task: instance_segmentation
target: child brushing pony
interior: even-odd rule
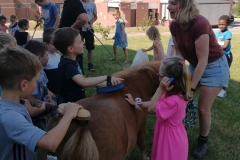
[[[188,154],[188,139],[186,130],[183,123],[186,113],[186,107],[187,103],[190,98],[190,74],[188,69],[184,62],[181,58],[177,57],[172,57],[164,60],[160,67],[160,72],[158,73],[160,84],[151,100],[147,102],[141,102],[141,98],[136,98],[136,103],[131,94],[126,94],[126,99],[131,105],[135,105],[139,109],[143,108],[148,110],[149,112],[156,114],[157,119],[155,125],[154,132],[154,136],[152,149],[151,160],[187,160]]]

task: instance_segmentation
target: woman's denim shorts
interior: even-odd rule
[[[208,63],[200,80],[198,85],[202,86],[206,86],[223,87],[228,87],[229,77],[229,68],[227,60],[225,55],[223,55],[223,56],[216,60],[216,61],[209,63]],[[192,75],[194,72],[196,67],[190,64],[189,67],[189,69]]]

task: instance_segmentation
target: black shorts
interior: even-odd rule
[[[225,54],[225,56],[226,56],[229,68],[230,68],[231,64],[232,64],[233,58],[232,53],[228,54]]]
[[[95,47],[94,42],[94,34],[93,36],[94,31],[92,28],[91,31],[82,31],[81,34],[82,32],[81,36],[82,34],[82,38],[85,42],[85,45],[87,50],[94,50]],[[92,34],[91,32],[92,30]]]

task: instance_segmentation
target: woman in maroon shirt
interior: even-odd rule
[[[194,0],[169,0],[168,8],[170,15],[173,20],[170,26],[170,30],[173,37],[174,44],[176,49],[176,55],[181,57],[186,60],[190,63],[189,68],[192,74],[191,89],[193,94],[197,89],[201,87],[200,95],[198,101],[199,126],[200,130],[199,134],[197,147],[194,149],[193,156],[200,159],[204,157],[207,151],[207,147],[208,135],[210,131],[211,121],[211,107],[215,99],[223,86],[228,87],[229,70],[226,58],[223,54],[223,51],[216,41],[214,33],[207,19],[200,15],[198,10],[196,7]]]

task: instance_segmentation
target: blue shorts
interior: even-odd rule
[[[229,77],[229,68],[227,60],[225,55],[223,55],[223,56],[216,60],[216,61],[209,63],[208,63],[200,80],[198,85],[203,86],[223,87],[228,87]],[[195,70],[195,65],[194,67],[191,63],[189,66],[189,71],[190,69],[191,74],[193,74]]]

